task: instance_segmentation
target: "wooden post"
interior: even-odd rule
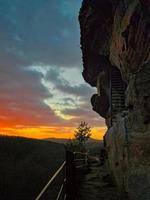
[[[74,157],[74,153],[69,151],[66,151],[66,200],[73,200],[75,199],[76,191],[76,184],[75,169]]]

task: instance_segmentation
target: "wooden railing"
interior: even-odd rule
[[[87,153],[77,152],[66,151],[66,159],[63,163],[55,173],[44,187],[35,200],[41,200],[47,190],[51,188],[50,187],[54,181],[58,176],[58,175],[64,171],[64,178],[57,195],[56,200],[61,200],[59,199],[68,200],[74,200],[75,198],[78,187],[79,171],[78,169],[82,169],[87,167],[88,165],[88,155]],[[48,200],[46,199],[44,198],[44,200]],[[50,197],[49,199],[51,199]]]
[[[44,187],[38,196],[37,196],[35,200],[40,200],[41,198],[47,190],[49,187],[60,173],[64,168],[66,164],[66,161],[63,162],[63,163],[55,173]],[[59,200],[62,194],[62,192],[65,186],[66,179],[65,177],[58,193],[56,200]]]
[[[79,184],[80,176],[80,170],[83,169],[88,166],[87,157],[87,153],[77,152],[73,152],[67,151],[66,154],[66,199],[69,200],[74,200],[77,193]]]

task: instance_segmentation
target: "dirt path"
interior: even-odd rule
[[[90,163],[90,170],[82,179],[82,180],[78,195],[76,199],[77,200],[115,200],[119,200],[118,193],[116,188],[113,184],[108,175],[108,171],[106,167],[104,166],[100,166],[98,162],[99,161],[95,159],[95,162],[93,159]]]

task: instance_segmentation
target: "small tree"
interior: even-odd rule
[[[76,130],[75,129],[75,134],[74,134],[76,141],[77,139],[79,143],[82,144],[83,144],[90,138],[91,134],[91,127],[87,125],[89,124],[85,122],[80,122],[80,123]]]

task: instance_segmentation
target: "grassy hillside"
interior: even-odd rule
[[[15,137],[10,137],[0,136],[0,200],[34,200],[36,196],[40,191],[41,189],[56,170],[61,164],[64,159],[64,149],[63,145],[48,141],[44,141],[38,140]],[[57,185],[60,180],[58,180],[53,184]]]

